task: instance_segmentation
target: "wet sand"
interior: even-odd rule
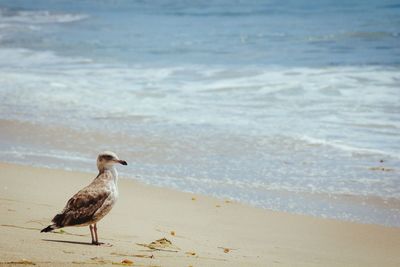
[[[400,228],[361,224],[276,212],[250,207],[242,204],[214,198],[145,185],[132,180],[119,179],[120,198],[114,209],[98,224],[100,240],[108,244],[99,247],[90,245],[90,233],[88,227],[78,228],[66,228],[56,233],[40,233],[40,229],[48,225],[52,217],[62,209],[69,197],[92,180],[97,173],[83,173],[30,167],[12,164],[0,163],[0,266],[10,265],[31,264],[40,266],[116,265],[127,259],[126,265],[141,266],[400,266]],[[164,237],[172,242],[171,246],[158,251],[138,244],[147,244]]]

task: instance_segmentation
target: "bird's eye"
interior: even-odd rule
[[[108,161],[113,159],[113,157],[109,155],[103,155],[102,157],[103,159]]]

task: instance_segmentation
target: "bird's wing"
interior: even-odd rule
[[[110,192],[106,190],[99,188],[94,187],[89,185],[74,195],[67,203],[63,211],[55,216],[52,221],[55,224],[60,227],[77,225],[89,223],[93,218],[93,216],[96,212],[103,204],[109,196]]]

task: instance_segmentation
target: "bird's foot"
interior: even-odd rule
[[[99,242],[93,241],[92,240],[92,245],[101,246],[112,247],[112,244]]]

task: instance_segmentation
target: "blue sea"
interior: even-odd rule
[[[112,150],[128,161],[128,168],[120,168],[122,176],[155,185],[231,199],[262,208],[343,220],[400,227],[400,2],[379,0],[263,1],[160,1],[84,0],[78,1],[44,0],[0,0],[0,161],[47,167],[96,172],[95,157],[101,150]]]

